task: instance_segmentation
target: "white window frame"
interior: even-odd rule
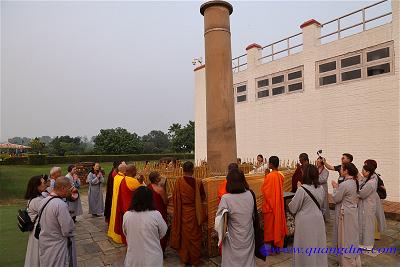
[[[247,92],[248,94],[248,89],[247,82],[242,82],[237,84],[236,84],[232,87],[234,87],[235,103],[235,104],[239,104],[248,102],[248,97]],[[242,92],[239,92],[238,94],[237,89],[238,87],[242,86],[244,85],[246,86],[246,90]],[[239,102],[237,101],[237,97],[242,96],[244,95],[246,96],[246,100]]]
[[[350,82],[357,81],[365,79],[369,79],[377,77],[381,77],[394,74],[394,42],[392,41],[387,42],[360,50],[330,58],[321,60],[316,62],[316,88],[323,88],[336,85],[345,84]],[[367,53],[378,50],[383,48],[389,48],[389,57],[367,62]],[[368,76],[367,69],[371,67],[384,64],[389,64],[390,71],[386,73],[372,76]],[[360,63],[352,66],[341,68],[341,60],[344,59],[355,56],[356,55],[360,55]],[[342,73],[351,71],[361,69],[361,77],[359,78],[343,81],[342,78]],[[336,69],[328,72],[319,73],[319,66],[332,61],[336,61]],[[336,83],[329,84],[325,85],[320,85],[320,78],[332,75],[334,74],[336,75]]]

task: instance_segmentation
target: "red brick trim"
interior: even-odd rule
[[[246,51],[252,49],[252,48],[256,48],[261,49],[262,47],[262,46],[256,43],[252,43],[254,44],[251,44],[246,47]]]
[[[201,65],[195,68],[194,71],[201,70],[199,69],[205,68],[205,64]]]
[[[314,19],[311,19],[307,21],[300,25],[300,28],[303,29],[305,27],[309,26],[313,24],[317,24],[317,26],[321,27],[321,23],[320,23]]]

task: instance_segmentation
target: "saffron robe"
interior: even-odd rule
[[[111,170],[108,176],[106,188],[106,194],[105,203],[104,216],[107,223],[108,223],[111,215],[111,208],[112,202],[113,188],[114,178],[117,174],[117,171],[113,170]]]
[[[117,209],[118,195],[120,185],[125,176],[123,173],[119,172],[114,178],[113,188],[112,201],[110,217],[108,230],[107,235],[111,238],[112,238],[114,242],[118,243],[122,243],[122,240],[121,235],[117,234],[114,230],[115,222],[115,218]]]
[[[218,202],[220,202],[222,198],[223,195],[226,194],[227,194],[226,188],[227,182],[226,178],[221,184],[218,190]]]
[[[171,232],[171,237],[170,244],[172,248],[178,250],[179,256],[182,263],[198,266],[200,262],[202,234],[201,227],[202,220],[203,220],[201,203],[205,196],[204,190],[201,181],[197,181],[192,177],[182,177],[177,179],[173,196],[173,201],[174,213]]]
[[[138,180],[132,177],[125,176],[120,185],[119,189],[115,219],[115,223],[114,230],[115,233],[121,236],[122,243],[126,244],[126,238],[123,232],[122,226],[124,213],[129,210],[133,194],[136,189],[141,186]]]
[[[264,216],[264,242],[273,242],[275,246],[282,248],[284,243],[284,239],[288,232],[287,228],[284,208],[283,189],[283,184],[284,176],[278,171],[274,170],[265,177],[264,182],[261,189],[264,199],[262,209]]]
[[[153,204],[155,209],[160,212],[161,215],[165,222],[166,224],[167,222],[167,206],[164,202],[162,197],[159,193],[155,191],[151,183],[150,185],[149,183],[148,188],[152,191],[153,195]],[[167,245],[168,237],[167,235],[163,235],[165,236],[161,239],[160,240],[161,248],[164,253]]]

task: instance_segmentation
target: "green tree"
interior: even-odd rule
[[[143,153],[163,153],[168,152],[170,145],[170,141],[168,137],[168,135],[161,131],[157,130],[152,130],[149,134],[145,135],[142,137],[143,147]]]
[[[53,139],[49,144],[49,153],[54,155],[63,156],[67,154],[78,154],[80,153],[82,149],[81,142],[81,138],[79,137],[71,137],[67,135],[65,136],[58,136]]]
[[[172,124],[169,128],[168,134],[169,134],[171,142],[172,150],[179,153],[181,152],[185,152],[189,153],[194,151],[195,137],[195,128],[194,123],[193,121],[189,121],[187,125],[183,127],[179,124],[178,123]]]
[[[45,143],[40,141],[41,140],[37,137],[30,141],[29,145],[31,148],[31,152],[38,153],[42,153],[45,148]]]
[[[98,135],[94,137],[93,142],[94,140],[94,148],[98,153],[107,154],[121,154],[130,153],[134,154],[137,153],[141,153],[143,145],[139,136],[135,133],[131,133],[124,129],[119,127],[114,129],[102,129]]]

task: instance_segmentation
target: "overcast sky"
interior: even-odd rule
[[[33,2],[1,1],[1,111],[0,142],[15,136],[33,137],[47,135],[94,136],[103,128],[123,127],[140,135],[145,134],[154,129],[166,131],[173,122],[184,123],[194,119],[194,74],[191,62],[193,57],[204,57],[203,18],[199,12],[200,2],[72,2]],[[299,32],[301,23],[311,18],[324,22],[373,3],[366,1],[333,1],[247,2],[232,2],[234,11],[231,17],[232,49],[233,56],[243,54],[247,45],[254,42],[264,45]]]

